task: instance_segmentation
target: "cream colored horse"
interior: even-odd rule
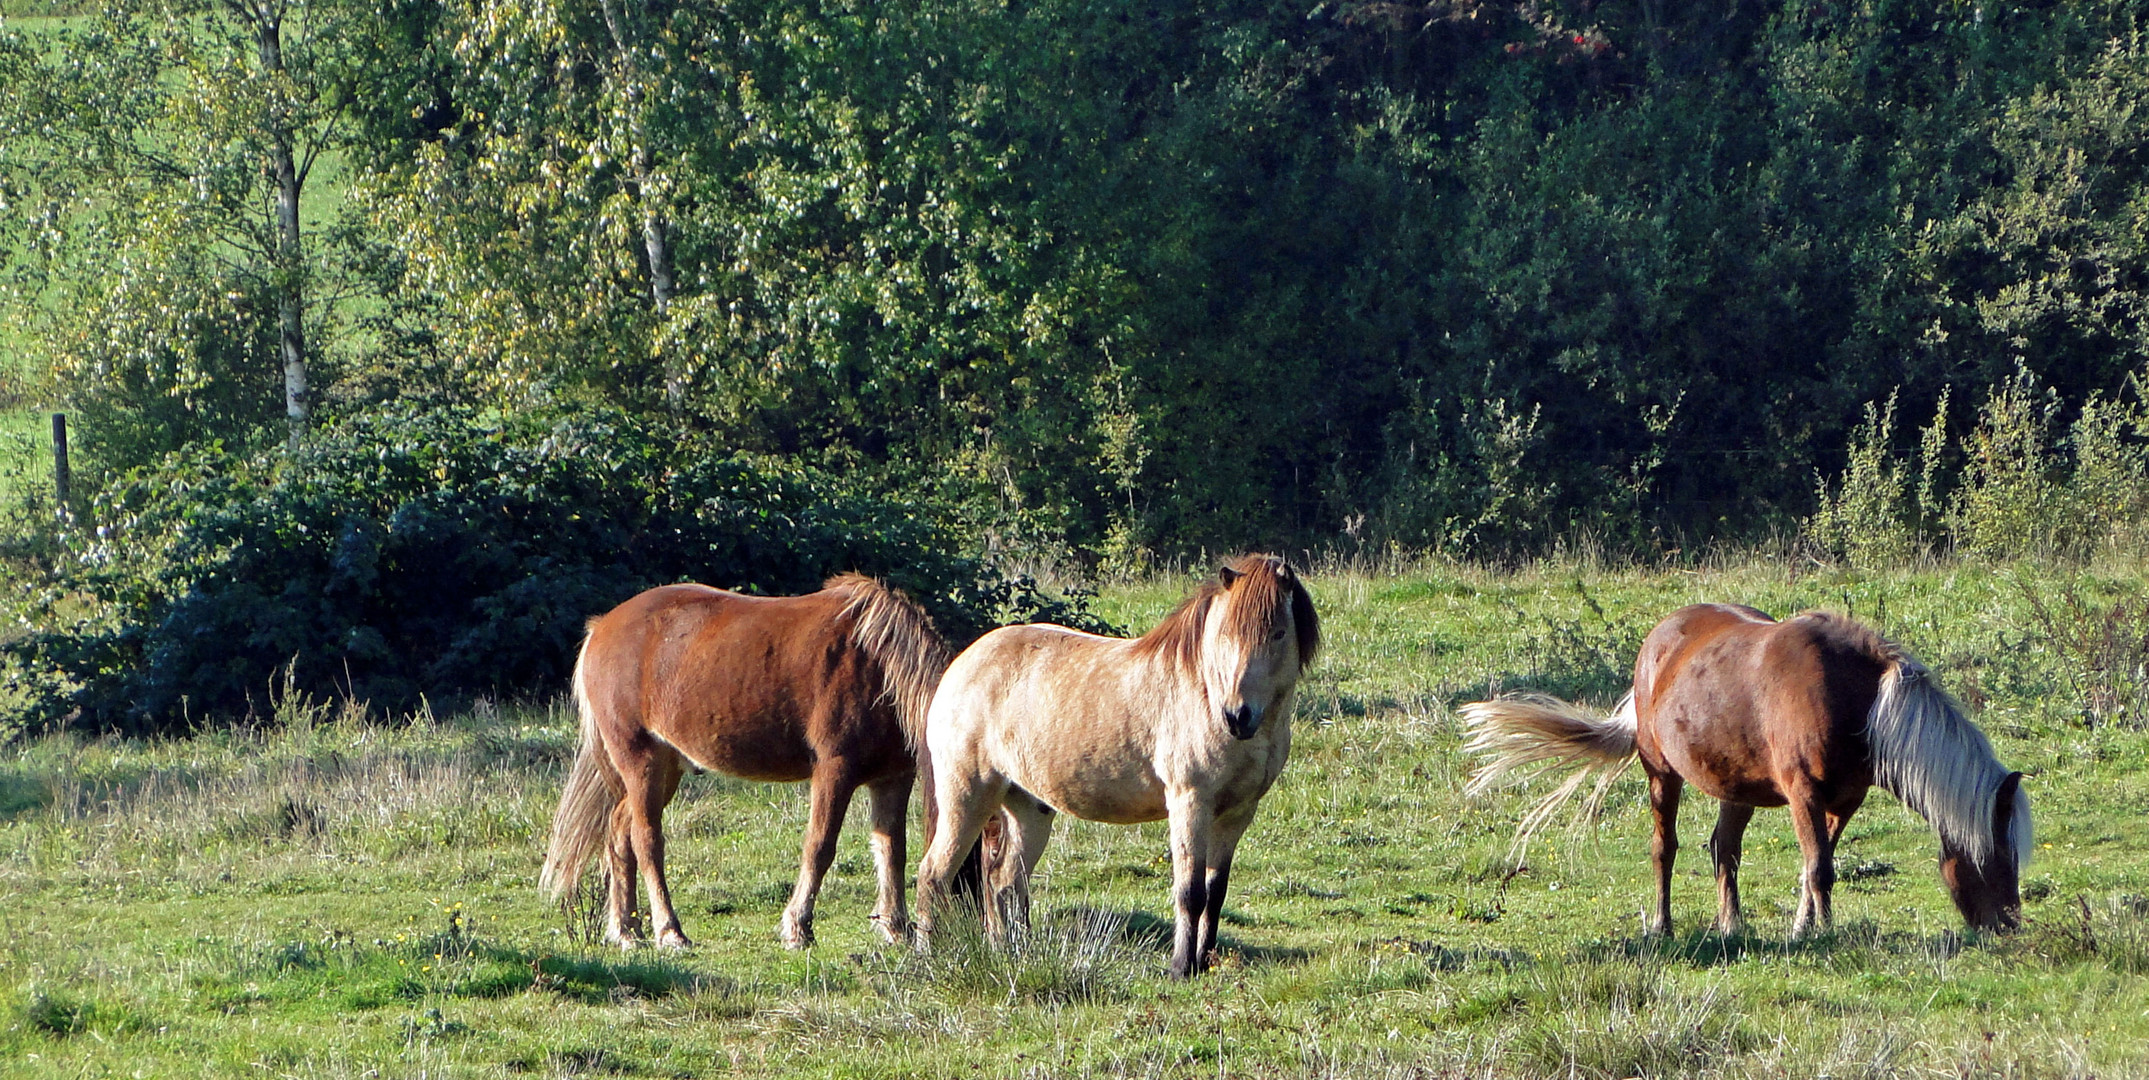
[[[1045,848],[1055,810],[1110,824],[1169,820],[1175,918],[1172,976],[1185,977],[1202,971],[1214,946],[1235,848],[1289,755],[1291,706],[1297,681],[1319,646],[1319,620],[1298,575],[1280,558],[1249,554],[1229,564],[1148,634],[1136,640],[1103,637],[1052,625],[1012,626],[988,634],[952,661],[928,712],[926,731],[940,815],[919,874],[919,928],[923,947],[958,862],[996,811],[1005,810],[1005,855],[990,873],[986,916],[996,933],[1028,923],[1028,877]]]

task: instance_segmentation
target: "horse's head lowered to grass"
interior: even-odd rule
[[[1949,893],[1969,927],[1986,930],[2013,930],[2020,926],[2021,902],[2019,877],[2030,843],[2028,797],[2020,790],[2021,772],[2007,774],[1993,797],[1990,822],[1991,842],[1981,858],[1943,833],[1940,872]]]

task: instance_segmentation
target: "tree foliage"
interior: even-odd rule
[[[354,222],[340,218],[329,172],[350,147],[354,105],[395,58],[380,48],[394,27],[370,4],[341,0],[117,0],[91,15],[5,34],[0,65],[0,191],[6,192],[14,319],[40,348],[64,404],[81,414],[84,449],[105,466],[124,469],[200,441],[253,439],[278,415],[302,425],[310,408],[309,377],[332,382],[357,337],[344,307],[365,286],[355,261],[363,246]]]
[[[126,0],[99,18],[0,35],[1,197],[9,200],[16,311],[115,470],[205,444],[266,445],[290,297],[302,298],[318,408],[331,424],[389,406],[496,414],[593,408],[905,501],[967,553],[995,562],[1138,566],[1150,557],[1255,545],[1432,549],[1485,558],[1519,558],[1586,534],[1612,552],[1657,556],[1790,528],[1814,511],[1856,533],[1899,518],[1909,531],[1856,558],[1972,536],[1963,508],[2030,490],[1979,463],[1987,408],[2034,379],[2040,439],[2108,438],[2099,460],[2126,460],[2142,434],[2110,411],[2144,358],[2149,57],[2136,5],[2106,0],[2010,6],[1947,0],[1677,7],[1649,0],[1125,4],[1116,0],[612,0],[563,7],[476,0],[291,0],[314,34],[268,79],[240,8]],[[274,236],[272,136],[280,124],[346,166],[347,212],[307,217],[301,263]]]
[[[619,0],[568,8],[447,0],[352,7],[312,0],[295,8],[355,45],[292,54],[299,127],[333,123],[362,211],[309,250],[309,282],[336,256],[373,298],[311,334],[339,357],[324,379],[330,409],[409,394],[509,408],[573,399],[671,418],[740,448],[851,471],[936,508],[983,549],[1087,559],[1254,543],[1396,543],[1492,554],[1529,552],[1580,529],[1636,552],[1787,521],[1809,505],[1813,469],[1834,470],[1861,407],[1899,389],[1906,411],[2001,383],[2025,362],[2074,410],[2141,363],[2143,47],[2129,6],[2088,0],[2018,10],[1934,0],[1672,11],[1654,2],[1207,3],[1160,9],[1089,0],[1016,4]],[[47,337],[83,401],[130,385],[93,430],[133,431],[133,461],[264,417],[263,319],[278,287],[261,186],[262,91],[143,78],[222,39],[174,32],[180,8],[61,36],[110,71],[90,90],[19,54],[12,81],[113,98],[29,101],[14,117],[106,116],[54,130],[96,134],[129,161],[146,147],[225,146],[229,163],[143,175],[53,244],[88,253],[43,280],[78,291]],[[184,176],[201,176],[245,241],[157,220]],[[151,329],[69,347],[65,328],[141,322]],[[156,393],[222,419],[186,427]],[[52,142],[24,160],[71,161],[75,143]],[[223,70],[244,71],[243,41],[225,42]],[[147,283],[84,270],[125,262]],[[205,102],[181,133],[174,101]]]

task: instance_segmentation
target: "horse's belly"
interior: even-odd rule
[[[770,718],[750,718],[744,722],[730,717],[725,723],[706,720],[691,724],[652,725],[652,731],[682,753],[695,767],[753,781],[772,782],[795,782],[810,779],[817,758],[800,723]]]
[[[1704,793],[1718,800],[1763,807],[1784,805],[1787,801],[1767,766],[1767,750],[1744,729],[1721,721],[1715,723],[1699,722],[1688,716],[1676,714],[1659,719],[1657,737],[1660,753],[1673,772]]]
[[[1118,772],[1038,776],[1028,782],[1021,776],[1011,778],[1017,785],[1057,811],[1086,820],[1117,824],[1128,824],[1161,820],[1167,817],[1164,787],[1145,769],[1143,775],[1128,775]]]

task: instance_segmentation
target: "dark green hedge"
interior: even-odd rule
[[[50,540],[35,575],[42,583],[21,600],[18,630],[0,652],[27,722],[143,732],[260,715],[285,691],[358,699],[390,712],[475,694],[544,695],[564,689],[585,620],[649,586],[688,579],[772,595],[813,591],[826,576],[851,569],[882,576],[918,597],[958,640],[1002,618],[1086,616],[956,553],[951,536],[913,508],[849,492],[836,477],[727,453],[663,426],[614,414],[495,417],[456,412],[365,414],[318,433],[296,454],[233,455],[211,447],[126,476],[102,494],[91,518],[107,525]]]

